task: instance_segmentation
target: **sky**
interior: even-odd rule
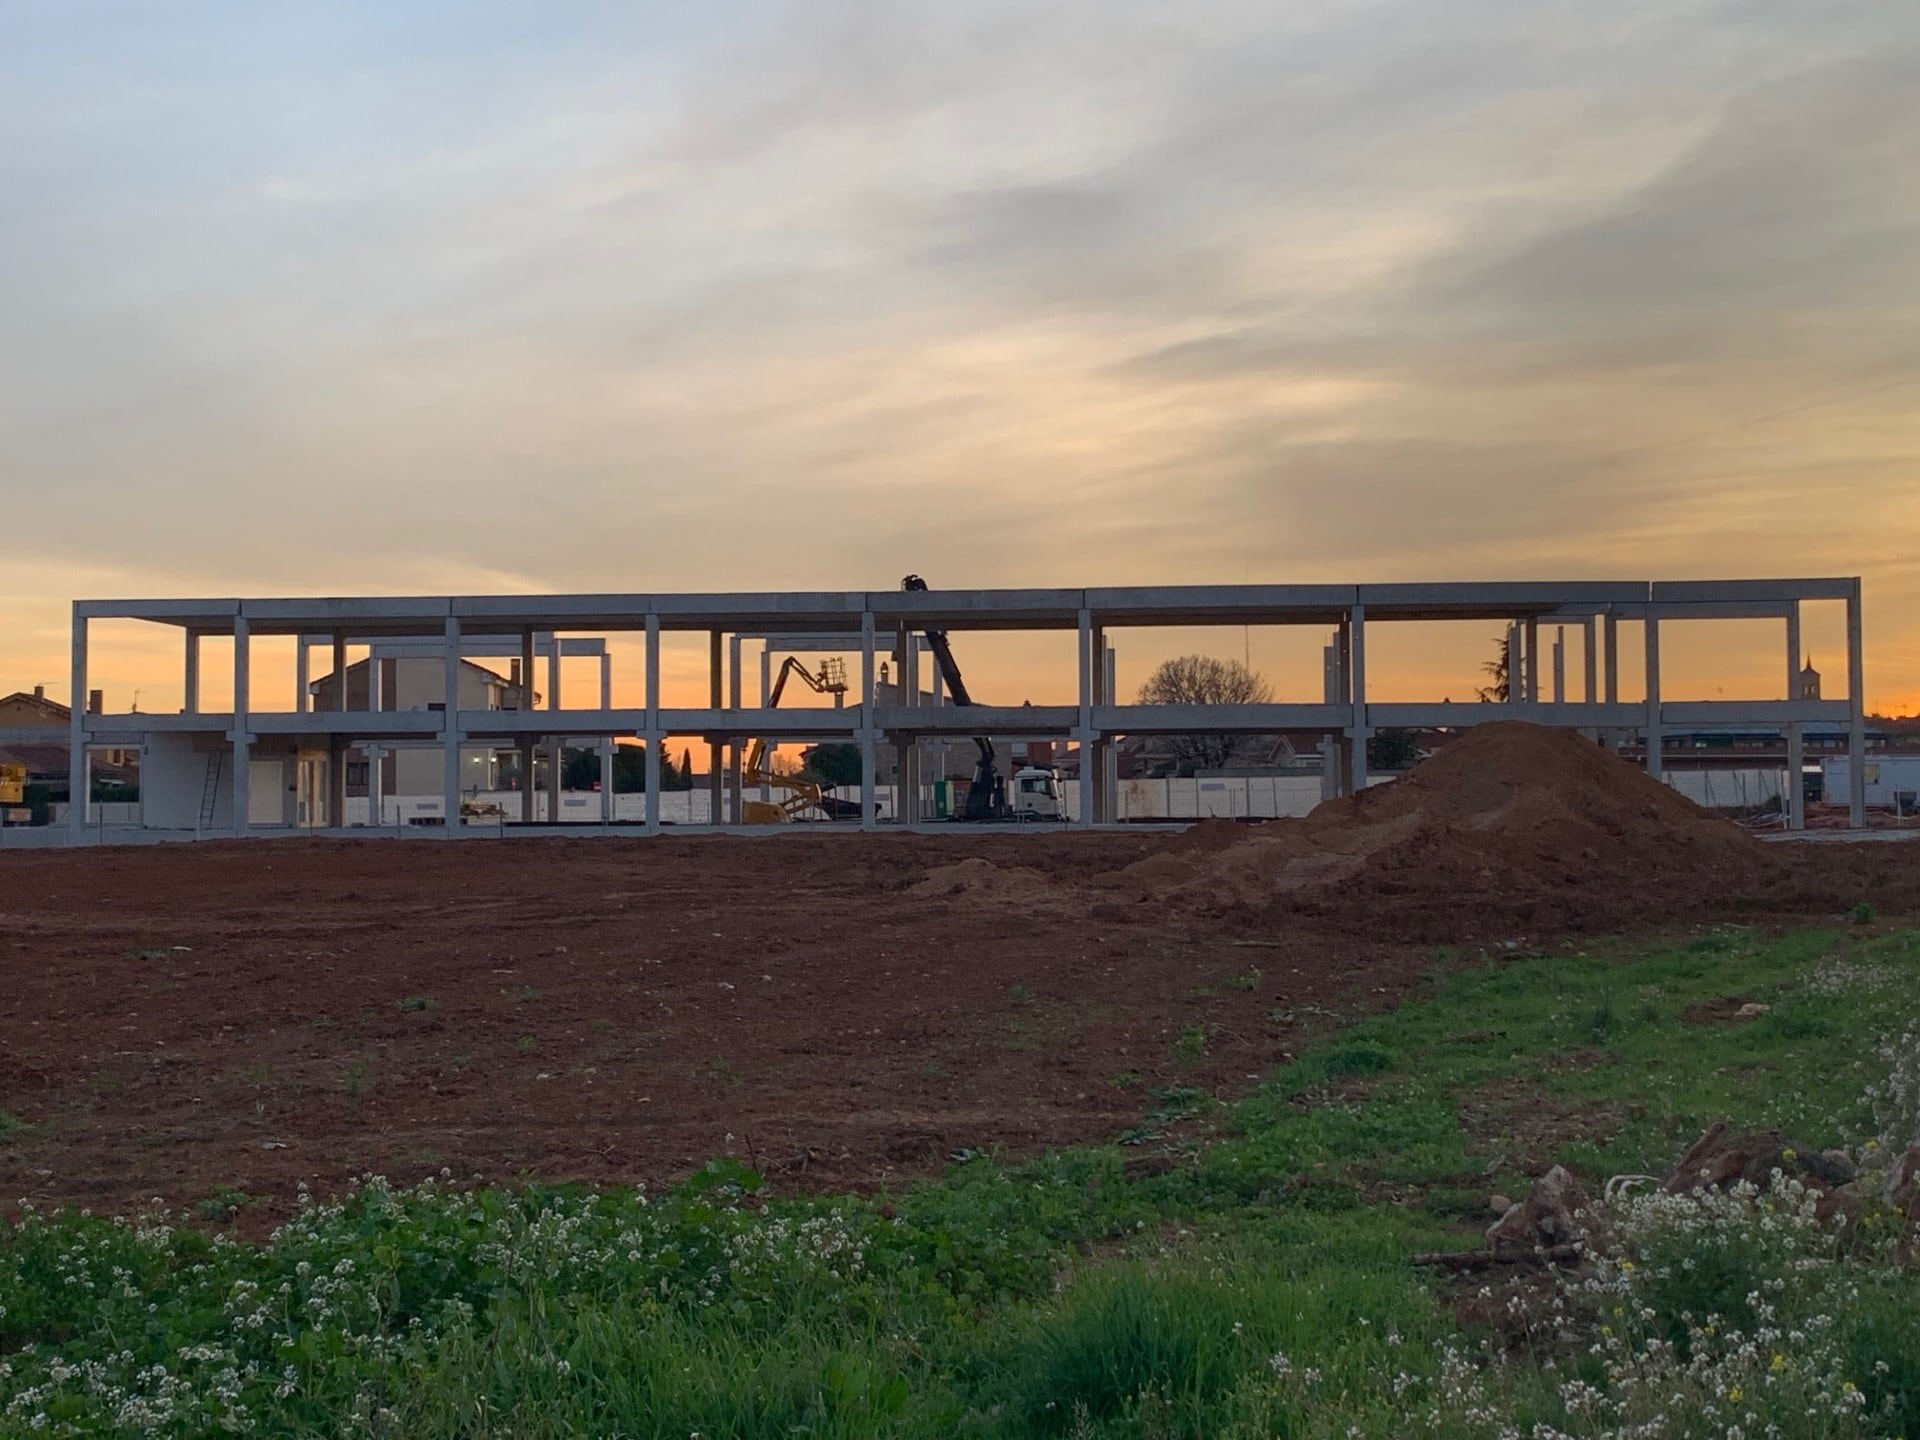
[[[104,596],[891,588],[909,570],[948,586],[1864,575],[1870,707],[1920,711],[1920,6],[1901,0],[1310,0],[580,3],[117,4],[0,0],[0,528],[0,688],[66,688],[69,601]],[[1695,694],[1780,694],[1778,638],[1754,628],[1665,643]],[[1491,630],[1375,647],[1387,691],[1464,698]],[[174,641],[103,647],[94,682],[166,708]],[[1273,672],[1283,699],[1317,689],[1317,637],[1214,637]],[[994,698],[1056,689],[1045,643],[981,642]],[[1830,677],[1844,671],[1834,617],[1809,617],[1809,642]],[[1127,687],[1155,657],[1144,640],[1121,657]]]

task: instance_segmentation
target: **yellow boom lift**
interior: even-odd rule
[[[834,819],[844,804],[824,796],[820,786],[795,776],[772,773],[767,768],[767,744],[763,738],[754,738],[743,760],[742,787],[766,787],[780,796],[773,800],[744,799],[742,817],[747,824],[786,824],[813,810]],[[836,657],[823,660],[817,673],[808,670],[797,657],[788,655],[783,662],[768,699],[768,708],[778,708],[788,678],[797,677],[817,694],[843,697],[847,690],[844,662]]]

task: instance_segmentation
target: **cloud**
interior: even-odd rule
[[[1776,568],[1893,562],[1876,526],[1767,528],[1821,494],[1885,515],[1911,487],[1913,394],[1890,384],[1920,364],[1920,247],[1911,192],[1920,128],[1902,82],[1920,60],[1920,11],[1880,4],[1644,0],[1575,12],[1514,0],[1324,3],[845,4],[599,11],[574,26],[503,5],[476,14],[347,5],[298,22],[129,26],[98,45],[80,24],[41,23],[0,61],[0,173],[34,222],[0,236],[0,293],[13,341],[0,356],[0,504],[62,564],[116,564],[168,588],[420,589],[464,580],[586,589],[862,584],[950,556],[956,583],[1239,578],[1254,559],[1263,578]],[[1920,580],[1889,569],[1888,594],[1920,598]]]

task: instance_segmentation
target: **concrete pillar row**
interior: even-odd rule
[[[250,731],[250,626],[245,615],[235,615],[233,627],[233,676],[232,785],[233,831],[237,837],[246,837],[250,826],[250,771],[252,738]]]
[[[863,713],[859,739],[862,771],[860,824],[863,831],[872,831],[876,826],[875,811],[877,795],[875,749],[876,733],[874,728],[875,706],[875,619],[871,610],[864,610],[861,619],[861,655],[862,677],[861,690]]]
[[[716,737],[708,740],[708,823],[721,824],[724,814],[722,743]],[[722,631],[715,629],[710,632],[710,707],[717,711],[723,708],[725,656]]]
[[[1351,756],[1350,764],[1349,793],[1357,793],[1365,788],[1367,781],[1367,745],[1370,735],[1367,717],[1366,690],[1365,606],[1356,604],[1351,609],[1349,623],[1349,687],[1351,696],[1352,716],[1349,733]]]
[[[68,826],[71,840],[78,842],[84,838],[90,800],[89,766],[86,730],[86,698],[88,694],[88,656],[89,620],[80,613],[77,603],[73,614],[70,661],[69,782]]]
[[[457,615],[447,615],[444,625],[443,671],[443,720],[441,737],[443,765],[443,793],[444,817],[442,838],[451,840],[458,837],[462,823],[460,811],[461,794],[460,749],[462,735],[459,729],[459,691],[461,659],[461,622]]]
[[[601,820],[603,824],[611,824],[616,818],[617,812],[613,772],[616,747],[615,737],[607,736],[600,739]],[[612,656],[603,650],[600,658],[600,705],[603,710],[612,710]]]
[[[1866,796],[1863,619],[1862,582],[1856,578],[1851,583],[1846,603],[1849,721],[1848,743],[1849,763],[1849,805],[1850,825],[1858,830],[1867,824]]]
[[[1659,617],[1649,608],[1645,621],[1646,690],[1645,711],[1645,749],[1647,773],[1657,779],[1664,777],[1664,743],[1661,714],[1661,686],[1659,632]]]
[[[1804,726],[1794,720],[1786,726],[1786,780],[1782,801],[1785,823],[1790,830],[1803,830],[1805,825]],[[1785,624],[1786,652],[1787,700],[1792,703],[1800,699],[1800,670],[1802,662],[1801,608],[1798,602],[1793,602],[1788,608]]]
[[[658,835],[661,825],[661,751],[666,739],[660,728],[660,630],[658,614],[646,615],[644,674],[645,702],[645,770],[646,834]]]

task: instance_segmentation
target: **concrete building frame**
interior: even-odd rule
[[[634,735],[646,743],[646,834],[660,832],[659,750],[669,736],[699,736],[709,746],[713,815],[722,815],[722,754],[732,756],[733,817],[738,817],[738,758],[749,739],[854,743],[862,754],[863,829],[876,828],[875,748],[897,746],[910,781],[919,740],[993,734],[1074,740],[1088,760],[1079,825],[1111,824],[1116,815],[1113,740],[1124,735],[1202,732],[1336,734],[1332,790],[1345,795],[1365,785],[1367,739],[1384,728],[1464,727],[1505,718],[1645,738],[1648,771],[1661,775],[1664,730],[1712,725],[1775,726],[1787,735],[1790,773],[1799,773],[1802,726],[1813,721],[1848,725],[1853,826],[1865,825],[1862,587],[1858,577],[1744,580],[1175,586],[1119,588],[355,598],[84,600],[73,603],[72,693],[87,695],[90,624],[133,619],[180,629],[186,702],[180,714],[72,712],[69,738],[77,797],[85,797],[90,749],[136,747],[158,732],[190,732],[232,747],[234,834],[251,832],[246,792],[250,748],[263,736],[297,736],[339,751],[389,742],[437,743],[444,753],[445,835],[459,835],[460,745],[470,740],[520,748],[578,740],[600,747],[605,776],[614,736]],[[1111,637],[1131,627],[1311,626],[1331,630],[1322,703],[1161,706],[1116,703]],[[921,634],[928,626],[953,631],[1074,631],[1077,636],[1077,705],[958,707],[920,704]],[[1466,620],[1508,624],[1511,690],[1505,702],[1378,703],[1368,698],[1366,660],[1369,625]],[[1787,700],[1668,701],[1662,697],[1661,627],[1682,621],[1734,619],[1782,622]],[[439,710],[310,710],[304,701],[310,650],[329,646],[337,674],[353,646],[378,654],[439,655],[445,667],[445,701]],[[779,650],[845,648],[860,655],[858,705],[771,709],[744,702],[741,639]],[[1844,700],[1798,697],[1802,604],[1845,603],[1849,686]],[[530,682],[539,653],[550,658],[546,703],[515,710],[462,711],[458,668],[463,658],[516,653]],[[249,685],[252,638],[296,636],[302,682],[291,710],[256,710]],[[708,705],[666,707],[659,684],[662,637],[672,632],[708,635]],[[200,641],[209,635],[233,640],[233,710],[216,714],[200,710]],[[615,708],[606,635],[644,636],[644,705]],[[1587,640],[1580,698],[1566,695],[1564,651],[1556,644],[1550,697],[1542,694],[1539,638],[1543,627],[1579,628]],[[598,706],[568,707],[559,692],[560,659],[595,654],[602,663]],[[1618,625],[1644,625],[1646,699],[1620,700]],[[894,704],[872,703],[883,636],[899,663]],[[919,786],[905,783],[896,823],[920,823]],[[88,805],[79,799],[68,811],[71,842],[88,840]],[[1798,785],[1790,786],[1788,825],[1805,823]]]

